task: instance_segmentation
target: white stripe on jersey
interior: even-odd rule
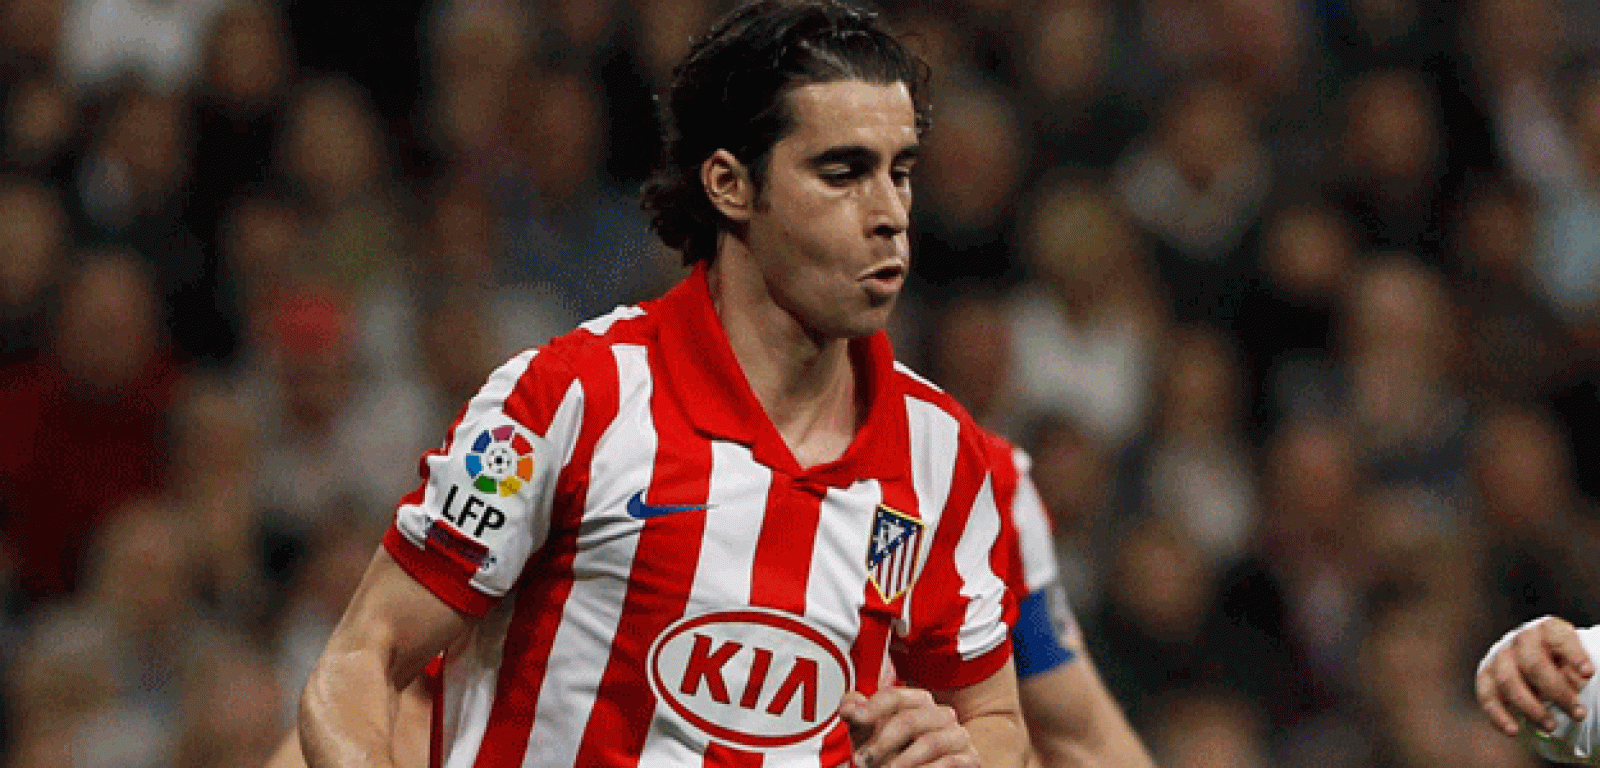
[[[638,306],[630,305],[623,305],[616,307],[608,313],[591,319],[582,323],[579,327],[597,336],[604,336],[616,322],[631,319],[645,315],[646,311]]]
[[[966,615],[958,635],[957,649],[966,660],[994,648],[1008,628],[1002,621],[1004,585],[994,572],[988,554],[993,550],[1000,528],[999,510],[994,502],[992,476],[986,478],[973,505],[970,516],[955,549],[957,570],[962,582],[961,593],[967,598]]]
[[[838,628],[848,633],[834,639],[848,653],[853,640],[860,632],[860,614],[857,608],[863,597],[863,587],[867,582],[866,543],[879,505],[884,497],[878,480],[865,480],[854,483],[847,489],[829,488],[823,500],[816,543],[809,569],[806,614],[819,627]],[[858,676],[869,672],[855,670]]]
[[[959,446],[960,425],[956,418],[937,406],[921,399],[905,397],[913,484],[918,500],[918,511],[927,531],[935,531],[951,491]],[[904,635],[913,622],[911,612],[916,584],[914,580],[905,599],[902,613],[896,623],[896,633]],[[918,573],[932,548],[931,537],[919,556]]]
[[[1022,449],[1014,449],[1013,456],[1018,478],[1012,502],[1012,521],[1018,535],[1025,587],[1030,594],[1054,583],[1059,577],[1054,550],[1052,529],[1039,493],[1031,478],[1031,459]]]
[[[591,466],[591,479],[573,565],[573,581],[550,652],[523,765],[573,765],[610,653],[611,641],[617,633],[638,538],[634,535],[616,535],[620,527],[644,525],[626,516],[623,502],[635,490],[648,487],[658,445],[649,403],[653,384],[644,346],[619,344],[611,348],[618,367],[619,399],[617,416],[597,441]]]
[[[443,697],[444,705],[441,721],[440,743],[444,746],[443,754],[452,757],[444,763],[447,768],[470,768],[484,737],[497,688],[504,644],[516,601],[514,596],[508,596],[447,651],[441,687],[452,694]]]
[[[502,649],[516,601],[514,595],[507,595],[469,633],[450,648],[444,670],[443,689],[452,693],[444,699],[440,736],[444,754],[451,757],[445,764],[447,768],[468,768],[474,761],[486,731],[503,661]],[[559,453],[559,466],[565,467],[572,457],[583,416],[584,394],[580,381],[574,379],[552,418],[547,433],[560,441],[552,443]],[[536,538],[542,542],[548,533],[548,521],[539,516],[535,518],[542,527],[536,530]],[[489,592],[475,577],[472,584],[482,591]],[[458,431],[455,439],[471,439]],[[534,545],[533,541],[527,541],[528,552]],[[525,362],[532,362],[530,352]]]
[[[751,593],[751,575],[771,483],[771,470],[755,461],[749,447],[713,439],[710,443],[712,458],[701,547],[683,616],[691,616],[732,605],[748,604]],[[665,703],[659,700],[641,751],[639,766],[686,764],[681,756],[690,748],[703,751],[707,740],[698,730],[681,724]]]
[[[751,450],[744,445],[714,440],[710,444],[712,459],[704,531],[694,581],[690,588],[684,615],[695,615],[706,611],[749,603],[753,565],[771,485],[771,470],[754,460]]]

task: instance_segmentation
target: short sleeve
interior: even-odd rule
[[[383,544],[403,569],[447,604],[468,615],[481,616],[516,583],[531,554],[542,546],[551,526],[556,483],[581,411],[581,386],[549,365],[533,366],[535,352],[528,351],[498,368],[464,409],[439,451],[429,452],[421,462],[422,484],[402,500]]]
[[[891,649],[896,667],[907,680],[933,690],[958,688],[980,682],[1002,668],[1011,655],[1010,625],[1015,615],[1015,601],[994,566],[993,554],[1002,529],[999,506],[995,502],[992,479],[984,472],[976,494],[968,490],[965,502],[946,510],[926,564],[911,597],[909,631]]]

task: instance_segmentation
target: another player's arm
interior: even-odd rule
[[[470,619],[454,610],[406,572],[380,547],[314,669],[303,693],[299,713],[300,744],[308,767],[337,766],[341,768],[396,767],[400,764],[392,758],[395,722],[402,692],[415,680],[428,661],[466,628]]]
[[[1081,643],[1073,641],[1067,648],[1076,656],[1072,661],[1019,681],[1019,692],[1031,742],[1043,768],[1060,768],[1089,765],[1110,768],[1154,768],[1153,759],[1131,727],[1119,705],[1105,687]]]
[[[1486,715],[1502,732],[1518,738],[1547,759],[1562,762],[1600,765],[1600,744],[1593,738],[1600,701],[1600,685],[1595,681],[1593,655],[1600,651],[1600,626],[1577,631],[1569,622],[1555,617],[1545,617],[1514,629],[1491,647],[1480,664],[1474,681],[1477,698]]]

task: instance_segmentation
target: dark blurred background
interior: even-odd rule
[[[900,353],[1032,455],[1074,607],[1107,681],[1166,766],[1484,768],[1533,764],[1474,712],[1470,670],[1489,641],[1524,619],[1551,612],[1592,625],[1600,610],[1600,5],[1583,0],[909,0],[884,9],[935,68],[934,127],[918,180],[913,283],[891,330]],[[0,17],[0,765],[117,767],[257,765],[290,723],[299,688],[424,452],[494,364],[615,305],[653,296],[683,272],[647,231],[635,194],[657,151],[651,95],[724,0],[6,0]]]

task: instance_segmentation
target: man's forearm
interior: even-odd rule
[[[400,694],[390,682],[385,663],[375,652],[362,650],[338,653],[330,650],[317,663],[303,693],[299,709],[299,729],[301,746],[308,768],[394,768],[391,752],[393,717]]]
[[[1019,713],[1004,713],[998,712],[978,715],[962,723],[968,732],[972,743],[982,760],[984,768],[1022,768],[1026,765],[1028,741],[1026,729]]]

